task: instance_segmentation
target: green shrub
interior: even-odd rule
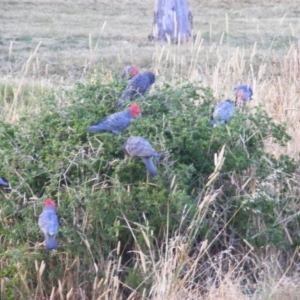
[[[8,242],[16,247],[34,246],[37,241],[43,241],[36,223],[42,208],[42,200],[50,196],[57,202],[61,226],[58,238],[59,252],[67,252],[72,259],[79,257],[81,261],[79,281],[87,278],[87,272],[100,257],[107,257],[115,249],[117,242],[121,241],[124,264],[132,268],[132,256],[128,251],[133,249],[136,243],[127,227],[125,219],[133,223],[146,224],[153,232],[153,244],[163,245],[167,229],[170,234],[178,229],[183,210],[189,211],[186,221],[191,220],[197,211],[197,200],[204,190],[209,176],[214,170],[214,155],[225,145],[225,161],[218,177],[213,183],[213,189],[222,188],[223,193],[213,207],[220,216],[216,224],[208,213],[205,224],[200,224],[196,240],[212,239],[229,220],[231,239],[248,240],[260,246],[268,243],[285,244],[281,225],[275,222],[272,212],[285,204],[265,198],[263,193],[248,194],[240,189],[241,185],[232,182],[233,175],[239,180],[251,175],[261,185],[277,168],[292,172],[296,163],[286,156],[278,160],[264,152],[264,139],[271,137],[280,144],[285,144],[289,139],[284,126],[275,124],[261,107],[239,111],[228,125],[214,127],[210,126],[210,118],[215,103],[210,90],[189,84],[176,87],[166,86],[141,99],[135,100],[141,105],[143,117],[134,121],[127,131],[118,136],[105,133],[87,133],[88,126],[115,111],[113,105],[125,83],[117,81],[106,85],[100,79],[88,85],[79,85],[65,97],[65,105],[58,102],[55,93],[42,99],[40,114],[26,113],[17,125],[0,122],[1,171],[9,180],[13,188],[12,192],[1,201],[1,219],[7,220],[0,228],[0,234],[6,237],[4,243],[0,244],[1,254],[8,250]],[[152,179],[148,177],[143,163],[140,159],[125,160],[121,147],[130,135],[140,135],[148,139],[158,152],[163,152],[165,157],[157,166],[159,175]],[[51,269],[44,273],[53,285],[53,279],[62,276],[64,269],[59,261],[62,257],[50,258],[38,247],[38,259],[48,259]],[[258,213],[268,229],[261,233],[249,215]],[[141,232],[137,231],[135,235],[141,246],[147,249]],[[215,243],[215,249],[224,247],[226,242],[219,238]],[[127,282],[136,281],[135,272],[129,270]],[[33,264],[33,255],[31,260],[27,257],[28,265]],[[35,277],[33,269],[30,276]],[[99,276],[105,271],[100,269]]]

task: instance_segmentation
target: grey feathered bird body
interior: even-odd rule
[[[210,122],[214,125],[218,125],[224,123],[228,123],[234,114],[235,110],[235,108],[234,104],[231,100],[227,99],[227,100],[220,102],[215,108],[215,109],[213,113],[213,120]]]
[[[123,92],[121,96],[115,103],[115,107],[120,107],[122,103],[122,102],[132,100],[135,98],[145,94],[150,88],[151,86],[155,81],[155,75],[151,72],[147,72],[139,74],[138,74],[131,79],[129,81],[126,88]]]
[[[142,159],[149,173],[152,177],[156,176],[157,174],[156,168],[152,160],[152,157],[159,158],[160,154],[156,152],[149,142],[145,139],[142,137],[135,136],[137,137],[130,137],[126,142],[123,147],[123,151],[130,157],[138,157]]]
[[[45,206],[43,211],[40,215],[38,220],[38,224],[42,232],[44,233],[45,237],[46,246],[46,250],[50,250],[57,249],[57,245],[56,236],[58,232],[59,228],[58,215],[57,217],[56,211],[53,207]]]
[[[131,113],[130,108],[120,112],[117,112],[107,117],[101,121],[97,124],[90,126],[88,129],[89,132],[101,131],[104,132],[110,132],[114,134],[118,134],[122,132],[130,125],[133,118],[132,114]]]

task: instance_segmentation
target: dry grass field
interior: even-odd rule
[[[181,78],[204,84],[212,88],[216,98],[231,97],[233,87],[240,82],[249,82],[254,86],[255,96],[252,105],[264,103],[272,116],[279,122],[288,122],[289,132],[295,138],[285,150],[275,150],[297,157],[300,143],[297,142],[299,85],[299,40],[300,24],[298,16],[300,8],[296,1],[268,1],[263,4],[257,1],[190,1],[190,8],[193,14],[193,34],[195,38],[193,45],[173,46],[149,43],[146,36],[152,31],[153,3],[133,1],[8,1],[2,0],[0,21],[1,87],[15,85],[18,95],[31,86],[43,88],[71,88],[75,82],[83,80],[87,71],[119,72],[125,64],[135,64],[144,69],[154,69],[159,77],[158,84],[166,80]]]
[[[172,45],[149,42],[147,38],[152,29],[154,1],[122,0],[1,0],[0,19],[0,117],[10,123],[17,123],[24,111],[38,112],[40,108],[40,96],[50,90],[56,92],[58,101],[64,101],[64,93],[73,89],[77,82],[85,83],[89,76],[101,76],[108,82],[112,80],[112,74],[119,73],[125,65],[134,64],[145,70],[150,69],[156,72],[157,78],[154,89],[167,83],[173,85],[188,81],[212,89],[215,99],[232,98],[234,86],[245,81],[252,85],[254,90],[254,100],[249,104],[250,108],[262,104],[276,123],[286,123],[292,139],[284,148],[273,144],[271,139],[266,141],[266,151],[278,157],[283,153],[298,160],[300,149],[300,41],[300,6],[297,0],[272,1],[242,0],[220,0],[188,1],[193,15],[193,42],[182,45]],[[264,280],[260,282],[247,295],[240,287],[245,280],[243,276],[232,278],[231,273],[239,273],[239,264],[229,267],[225,275],[222,269],[215,270],[220,276],[220,281],[207,290],[203,299],[201,290],[188,281],[198,277],[193,267],[208,245],[203,245],[198,257],[188,258],[184,251],[186,245],[184,239],[176,235],[168,241],[165,252],[146,257],[136,248],[140,268],[152,270],[147,274],[153,278],[150,296],[130,294],[127,299],[202,299],[208,300],[247,299],[300,300],[299,276],[287,276],[290,268],[282,269],[276,255],[276,249],[263,249],[261,263],[265,268]],[[103,279],[95,278],[90,290],[98,290],[88,298],[81,292],[80,285],[72,285],[73,278],[59,278],[50,295],[41,292],[44,285],[42,275],[44,270],[43,261],[36,261],[37,285],[36,290],[31,292],[25,274],[20,271],[21,284],[20,291],[24,290],[32,296],[25,299],[119,299],[119,288],[117,276],[112,276],[114,270],[120,267],[121,261],[108,259],[102,263],[107,271]],[[177,278],[175,272],[184,259],[191,269],[184,277]],[[68,262],[65,269],[80,265],[79,261]],[[1,294],[7,282],[1,278]],[[0,252],[0,267],[6,256]],[[205,201],[209,202],[214,194],[208,194]],[[295,214],[300,208],[295,200]],[[299,256],[297,247],[293,256]],[[157,263],[155,255],[162,256]],[[300,181],[296,174],[293,180]],[[69,254],[64,253],[67,262]]]

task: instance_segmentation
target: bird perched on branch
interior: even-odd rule
[[[135,66],[126,66],[123,70],[121,74],[121,78],[124,79],[130,79],[138,74],[139,74],[139,69]]]
[[[129,81],[126,88],[123,92],[121,96],[115,103],[115,107],[117,107],[117,108],[121,106],[123,102],[128,101],[145,94],[150,88],[151,86],[155,81],[155,75],[151,72],[147,72],[138,74],[131,79]]]
[[[128,108],[123,111],[119,112],[117,112],[107,117],[101,121],[97,124],[93,125],[88,128],[88,132],[94,132],[99,131],[106,132],[110,132],[114,134],[118,134],[122,132],[130,125],[132,120],[141,116],[141,110],[138,104],[134,103]]]
[[[9,184],[7,180],[2,177],[0,177],[0,186],[9,187]]]
[[[56,240],[56,236],[58,232],[59,228],[58,215],[57,217],[56,211],[56,207],[55,202],[51,199],[47,198],[44,203],[44,207],[43,211],[40,215],[38,220],[38,224],[45,237],[45,246],[47,251],[57,249],[58,245]]]
[[[211,120],[211,124],[214,125],[218,126],[220,124],[224,123],[228,123],[234,114],[235,110],[235,108],[234,103],[230,100],[228,99],[221,102],[216,106],[214,111],[213,114],[213,119]]]
[[[132,158],[133,157],[138,157],[142,159],[151,177],[153,177],[157,175],[157,171],[152,159],[152,157],[154,157],[158,160],[162,155],[162,154],[156,152],[149,142],[144,138],[142,137],[137,136],[133,136],[128,139],[125,143],[123,147],[123,150],[125,154]]]
[[[252,87],[250,85],[246,84],[239,84],[241,85],[236,86],[234,90],[235,97],[238,102],[247,102],[252,99],[253,93]]]

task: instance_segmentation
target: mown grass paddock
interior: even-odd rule
[[[145,1],[5,1],[1,2],[0,23],[0,57],[1,175],[8,178],[13,189],[0,191],[1,202],[0,227],[1,299],[186,299],[298,299],[299,191],[299,55],[300,9],[297,1],[268,1],[263,4],[257,1],[189,1],[194,18],[193,43],[182,45],[155,44],[146,40],[151,31],[154,3]],[[151,69],[157,73],[157,82],[143,103],[144,118],[134,123],[125,136],[87,135],[84,128],[114,110],[110,105],[119,95],[125,84],[117,78],[123,67],[129,64],[136,64],[143,70]],[[164,161],[158,166],[159,174],[157,179],[149,181],[139,161],[124,162],[119,146],[131,134],[146,135],[158,149],[167,152]],[[208,124],[213,105],[223,98],[232,98],[234,85],[243,82],[253,84],[254,98],[244,114],[238,114],[229,126],[213,130]],[[51,196],[57,203],[60,217],[59,252],[50,254],[44,252],[37,224],[45,196]],[[266,110],[255,110],[261,104]],[[286,136],[283,123],[291,139]]]

